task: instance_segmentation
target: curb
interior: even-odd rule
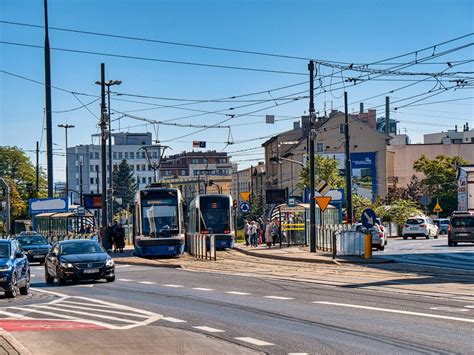
[[[163,264],[147,263],[139,261],[120,261],[114,260],[115,264],[130,265],[142,266],[155,267],[166,268],[179,269],[184,267],[181,265],[169,265]]]
[[[7,343],[7,344],[11,346],[14,351],[21,355],[32,355],[32,353],[17,340],[12,335],[1,328],[0,329],[0,338],[3,338]],[[6,350],[8,349],[3,349]]]
[[[366,264],[378,264],[393,263],[396,261],[392,259],[370,259],[371,261],[363,259],[359,260],[335,259],[313,259],[294,257],[278,255],[267,255],[239,248],[234,246],[234,250],[247,255],[262,258],[281,260],[289,261],[302,262],[312,263],[329,264]]]

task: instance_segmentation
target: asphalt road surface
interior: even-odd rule
[[[97,282],[65,286],[48,286],[44,283],[42,267],[32,266],[34,292],[43,296],[36,300],[15,301],[1,304],[0,317],[8,318],[23,317],[57,319],[78,319],[111,329],[144,329],[156,325],[193,331],[261,352],[276,354],[305,353],[309,354],[364,353],[422,353],[473,353],[474,303],[433,296],[427,297],[299,282],[205,272],[192,272],[179,269],[126,265],[117,265],[117,281],[113,283]],[[128,352],[133,353],[134,344],[130,341]]]
[[[453,247],[447,247],[447,236],[439,236],[439,239],[429,238],[431,239],[420,238],[403,240],[402,238],[389,239],[388,244],[384,251],[374,251],[374,255],[386,257],[399,262],[435,266],[464,270],[474,271],[474,243],[461,243]]]

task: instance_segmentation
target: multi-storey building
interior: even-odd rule
[[[79,195],[82,189],[82,193],[102,193],[101,180],[101,174],[100,145],[92,144],[88,145],[80,145],[68,148],[68,166],[69,194],[72,198],[74,202],[79,202]],[[154,182],[154,173],[146,158],[145,152],[141,149],[143,146],[152,144],[152,137],[151,133],[118,133],[113,134],[112,155],[112,160],[113,168],[116,169],[122,160],[126,160],[133,170],[135,179],[138,184],[139,188],[143,188],[148,184]],[[107,150],[107,187],[109,183],[108,171],[109,173],[108,148]],[[159,155],[158,151],[154,151],[151,156],[155,159],[159,159]]]

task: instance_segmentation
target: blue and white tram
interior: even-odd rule
[[[200,234],[211,234],[215,235],[215,241],[217,249],[233,248],[234,244],[235,234],[234,225],[232,215],[232,206],[233,204],[231,195],[217,194],[203,194],[196,197],[192,200],[189,206],[188,217],[187,234],[188,238],[192,238]]]
[[[181,255],[184,251],[185,236],[184,227],[184,208],[182,195],[179,189],[173,188],[160,187],[152,185],[142,190],[138,191],[135,198],[134,221],[134,242],[135,252],[137,256],[150,256]]]

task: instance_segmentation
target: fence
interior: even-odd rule
[[[352,225],[348,224],[335,225],[317,226],[317,249],[326,252],[332,252],[334,259],[337,255],[344,256],[364,256],[364,234],[360,232],[351,230]]]
[[[201,259],[210,260],[216,260],[216,250],[215,235],[199,234],[195,235],[190,235],[187,239],[187,250],[189,254]]]

